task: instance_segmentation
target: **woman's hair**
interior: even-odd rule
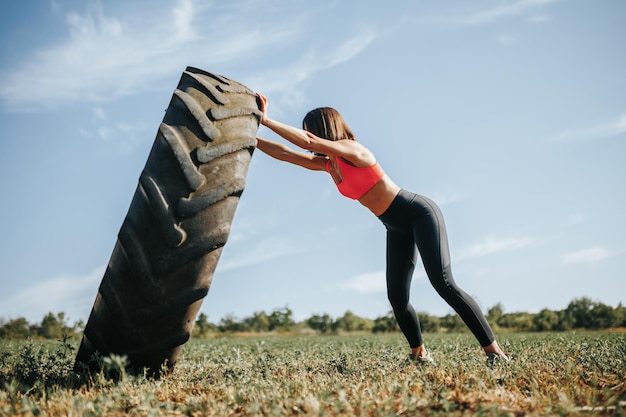
[[[333,141],[341,140],[345,139],[350,140],[356,140],[354,135],[341,115],[337,110],[329,107],[322,107],[309,111],[304,118],[302,123],[303,129],[321,138]]]

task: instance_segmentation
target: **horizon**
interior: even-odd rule
[[[488,315],[491,309],[500,308],[502,316],[527,314],[533,316],[539,315],[546,310],[557,313],[568,311],[571,308],[579,307],[581,302],[590,302],[595,305],[600,305],[607,306],[614,310],[626,308],[621,302],[614,306],[605,304],[600,301],[584,297],[571,300],[565,308],[557,310],[543,309],[539,312],[517,311],[507,311],[505,306],[498,304],[492,306],[485,311],[485,315]],[[266,315],[276,312],[281,312],[287,309],[292,311],[286,306],[271,309],[268,311],[263,310],[254,312],[248,316],[239,317],[232,314],[227,314],[216,321],[211,320],[205,313],[200,312],[196,318],[194,324],[198,322],[204,313],[207,322],[218,327],[222,321],[231,319],[238,323],[244,323],[246,320],[251,319],[262,313]],[[60,323],[73,326],[86,325],[86,320],[79,320],[69,323],[64,311],[58,312],[49,312],[45,314],[41,321],[31,322],[24,317],[16,317],[8,319],[0,316],[0,326],[3,326],[12,321],[16,320],[25,319],[30,326],[42,323],[48,315],[52,315],[57,320],[62,314],[64,319]],[[341,319],[350,313],[359,319],[368,320],[373,322],[377,320],[393,316],[393,311],[390,309],[387,314],[376,317],[363,317],[356,315],[347,309],[343,314],[337,316],[327,315],[331,320],[336,321]],[[419,317],[428,316],[434,318],[442,319],[448,316],[458,316],[457,312],[451,311],[441,315],[432,315],[424,311],[416,311]],[[295,325],[305,324],[310,319],[317,316],[324,316],[328,313],[321,312],[319,313],[314,313],[310,316],[294,321]],[[588,311],[593,315],[593,305],[592,309]],[[400,332],[399,327],[396,331]]]

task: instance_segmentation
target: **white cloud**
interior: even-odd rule
[[[235,17],[240,21],[216,22],[207,6],[203,8],[192,0],[179,0],[173,9],[138,10],[136,15],[130,13],[118,18],[108,16],[97,2],[82,14],[72,11],[66,14],[67,37],[48,48],[26,56],[25,60],[5,70],[0,79],[0,98],[11,110],[29,110],[51,107],[63,102],[107,100],[149,89],[160,79],[180,72],[191,63],[208,63],[212,65],[246,59],[261,48],[285,42],[297,33],[297,26],[292,21],[263,28],[263,33],[251,28],[255,15],[252,10],[238,9],[230,13],[222,11],[225,20]],[[230,30],[219,30],[227,24]],[[237,8],[238,4],[225,7]]]
[[[7,109],[14,111],[35,110],[75,102],[100,102],[153,89],[168,77],[175,77],[188,65],[217,67],[242,62],[249,66],[252,58],[260,54],[280,53],[269,62],[279,62],[279,68],[256,68],[254,72],[266,75],[245,82],[253,89],[256,84],[267,93],[280,93],[281,101],[288,105],[301,101],[299,85],[315,73],[349,61],[370,45],[376,37],[375,31],[370,28],[343,39],[333,39],[333,47],[329,48],[320,37],[307,42],[310,50],[286,53],[283,47],[291,44],[313,27],[306,22],[315,20],[310,10],[293,15],[290,19],[266,25],[258,23],[264,19],[255,2],[239,2],[216,5],[194,0],[178,0],[173,8],[127,9],[124,14],[113,16],[99,3],[94,3],[83,13],[72,11],[66,13],[67,36],[47,48],[25,55],[25,59],[0,74],[0,99]]]
[[[61,7],[58,3],[58,2],[54,0],[50,0],[50,7],[53,13],[60,13],[61,11]]]
[[[255,247],[249,250],[241,248],[231,248],[227,243],[217,268],[220,272],[224,272],[265,262],[291,254],[301,252],[305,249],[295,243],[289,238],[271,237],[257,243]]]
[[[98,135],[102,140],[107,141],[110,139],[111,135],[111,129],[103,126],[103,127],[98,128],[97,133],[98,131]]]
[[[371,29],[369,29],[357,34],[351,38],[338,45],[338,47],[332,51],[328,58],[320,66],[321,69],[327,69],[348,61],[355,57],[374,41],[376,37],[375,32]]]
[[[114,124],[100,125],[95,126],[90,130],[82,127],[77,130],[80,135],[90,139],[97,138],[114,146],[117,151],[122,154],[128,154],[137,148],[147,138],[151,140],[153,138],[143,133],[150,131],[147,125],[143,122],[139,121],[134,123],[120,122]],[[99,117],[101,109],[97,108],[94,111],[94,115],[98,120],[103,116],[105,120],[99,120],[104,122],[107,118],[103,111]]]
[[[458,13],[441,18],[435,19],[444,22],[466,25],[477,25],[489,23],[504,18],[521,15],[530,10],[558,1],[559,0],[519,0],[515,1],[505,1],[494,7],[476,12],[464,13]]]
[[[102,120],[103,122],[107,118],[104,110],[100,107],[94,107],[93,110],[94,117],[98,120]]]
[[[320,51],[312,50],[308,52],[294,64],[286,66],[281,69],[272,69],[260,76],[251,79],[251,85],[262,85],[264,94],[278,95],[279,99],[272,111],[280,115],[283,107],[288,108],[300,105],[305,97],[301,84],[315,74],[346,62],[352,59],[368,47],[376,38],[375,30],[371,29],[360,32],[340,43],[333,49]]]
[[[578,224],[582,223],[585,219],[585,215],[582,213],[574,213],[570,215],[569,215],[567,219],[567,224],[572,225]]]
[[[504,46],[508,46],[512,45],[515,41],[515,38],[511,35],[506,34],[502,34],[502,35],[497,36],[496,41],[500,44]]]
[[[457,203],[463,200],[467,197],[465,193],[451,192],[453,193],[437,195],[436,194],[431,197],[440,207],[443,206],[452,204]]]
[[[124,122],[115,123],[115,141],[120,152],[124,154],[130,153],[140,145],[142,141],[149,139],[150,141],[154,140],[152,136],[148,136],[143,132],[149,132],[151,131],[145,123],[141,122],[130,123]]]
[[[353,278],[343,283],[339,284],[340,288],[347,290],[353,290],[358,292],[367,294],[372,293],[381,293],[386,291],[386,279],[384,271],[375,271],[377,272],[364,273]]]
[[[24,317],[31,322],[35,323],[40,321],[47,313],[65,312],[71,323],[81,319],[86,321],[90,312],[98,290],[99,283],[104,275],[106,266],[102,265],[83,275],[72,275],[64,274],[27,287],[7,298],[2,300],[2,313],[5,318],[13,318]]]
[[[562,255],[562,262],[565,264],[592,263],[597,262],[603,260],[612,256],[612,253],[603,247],[599,246],[589,248],[573,252],[567,253]]]
[[[526,237],[517,237],[505,238],[489,236],[479,242],[468,245],[460,249],[459,254],[459,259],[470,259],[484,256],[499,252],[524,248],[536,242],[536,238]]]
[[[591,140],[596,140],[612,138],[626,133],[626,113],[620,115],[617,119],[611,122],[604,123],[594,126],[577,130],[566,131],[558,135],[556,139],[560,141]]]
[[[193,18],[196,11],[192,0],[180,0],[178,6],[174,8],[173,12],[174,18],[174,25],[176,29],[175,32],[180,41],[184,41],[194,38],[194,32],[192,26]]]

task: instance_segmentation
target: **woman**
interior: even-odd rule
[[[440,295],[460,316],[478,340],[487,355],[489,365],[498,359],[509,360],[498,344],[489,325],[476,302],[455,284],[451,270],[447,237],[442,214],[434,202],[422,196],[401,189],[383,171],[371,151],[356,141],[355,137],[342,117],[336,110],[327,107],[311,110],[303,119],[303,129],[299,129],[269,118],[267,114],[268,99],[259,93],[260,108],[262,112],[261,124],[293,144],[312,153],[296,151],[284,145],[257,137],[257,148],[274,158],[313,170],[328,171],[342,195],[357,200],[381,220],[387,229],[387,262],[386,275],[388,296],[397,321],[411,348],[410,359],[419,362],[433,362],[424,344],[418,319],[409,299],[410,285],[419,250],[427,274],[432,285]]]

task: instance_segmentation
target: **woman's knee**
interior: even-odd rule
[[[401,311],[406,309],[409,303],[409,298],[407,293],[396,291],[388,291],[388,299],[393,309],[397,311]]]
[[[444,300],[449,301],[449,300],[457,297],[461,293],[461,289],[457,286],[453,279],[444,272],[445,273],[439,274],[435,277],[431,277],[430,281],[434,288],[437,292]]]

